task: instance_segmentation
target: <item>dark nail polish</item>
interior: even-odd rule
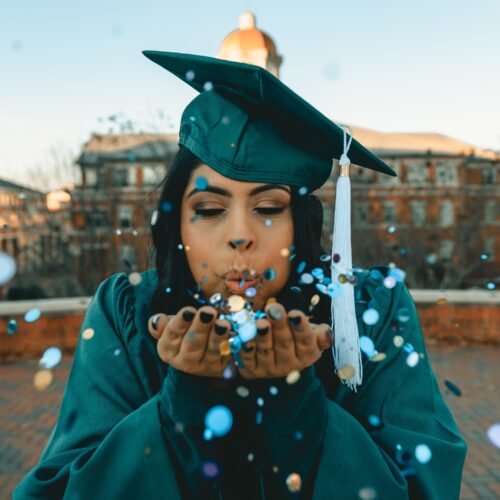
[[[184,311],[182,315],[184,320],[187,321],[191,321],[194,317],[195,315],[196,314],[190,311]]]
[[[200,314],[200,318],[203,323],[210,323],[214,316],[212,313],[208,313],[203,311]]]
[[[281,319],[282,317],[282,313],[280,309],[271,307],[271,308],[268,309],[268,315],[272,320],[277,321]]]
[[[156,314],[158,315],[155,315],[152,321],[152,326],[155,331],[157,331],[158,327],[158,323],[160,318],[160,314]]]
[[[227,332],[227,327],[225,326],[220,325],[216,323],[215,322],[214,329],[216,333],[216,334],[221,335],[225,334],[226,330]]]
[[[257,330],[257,334],[260,335],[264,335],[268,332],[269,328],[269,327],[265,326],[267,327],[262,328],[258,328]]]
[[[301,317],[299,316],[292,316],[294,317],[289,317],[288,320],[293,326],[297,326],[299,325],[301,321]]]
[[[254,345],[245,345],[244,344],[243,349],[245,352],[250,352],[254,349]]]

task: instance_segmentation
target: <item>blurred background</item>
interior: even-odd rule
[[[21,0],[0,5],[0,138],[0,352],[2,421],[5,436],[0,448],[0,491],[9,491],[36,461],[56,419],[60,400],[85,310],[99,283],[114,272],[126,272],[136,281],[137,273],[151,267],[150,225],[156,218],[158,187],[176,154],[180,114],[196,92],[142,56],[143,49],[185,52],[256,64],[266,68],[336,123],[350,124],[355,138],[382,158],[399,174],[394,178],[352,166],[353,261],[364,268],[383,263],[402,269],[417,306],[431,358],[453,413],[470,446],[462,492],[463,498],[500,497],[500,412],[498,355],[500,340],[499,256],[500,86],[500,3],[484,0],[473,3],[460,0],[405,2],[361,0],[355,3],[320,0],[306,2],[217,0],[212,2],[167,0],[79,2]],[[324,203],[326,245],[330,244],[337,167],[329,181],[316,193]]]

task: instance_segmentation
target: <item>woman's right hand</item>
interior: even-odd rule
[[[181,371],[195,375],[210,377],[221,377],[225,367],[232,363],[231,356],[222,356],[220,352],[221,343],[229,338],[230,324],[227,320],[217,319],[217,312],[213,307],[203,306],[198,311],[193,307],[188,306],[183,308],[175,315],[158,314],[151,317],[148,322],[148,328],[151,335],[157,340],[157,351],[160,359],[166,363]]]

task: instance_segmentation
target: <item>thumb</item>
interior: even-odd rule
[[[148,321],[148,328],[149,332],[155,339],[159,339],[168,323],[174,316],[172,315],[167,315],[162,313],[158,313],[158,314],[151,316]]]

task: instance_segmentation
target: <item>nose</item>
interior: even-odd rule
[[[233,213],[231,217],[228,218],[228,232],[227,243],[232,250],[243,251],[247,251],[255,245],[255,234],[252,227],[252,222],[247,214],[242,213],[243,211],[238,210]]]

